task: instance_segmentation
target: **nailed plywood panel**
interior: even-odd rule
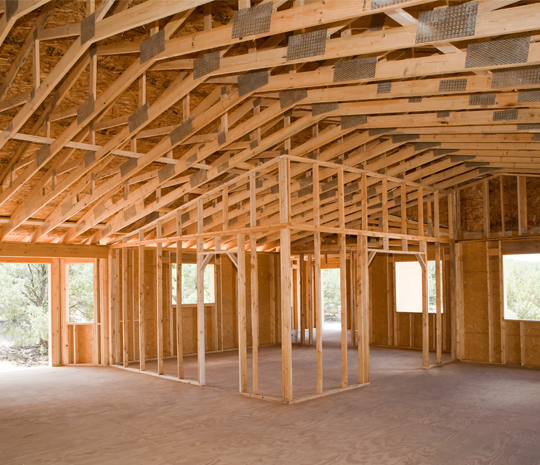
[[[388,331],[387,288],[387,259],[386,254],[377,254],[369,266],[369,272],[370,274],[369,281],[371,289],[372,328],[372,333],[373,337],[371,342],[374,344],[384,345],[388,345]]]
[[[489,361],[488,313],[488,299],[487,268],[486,247],[484,242],[467,242],[463,244],[463,284],[464,306],[465,359],[484,361]]]
[[[93,347],[93,324],[83,325],[74,325],[76,333],[77,364],[87,364],[93,363],[92,353]]]

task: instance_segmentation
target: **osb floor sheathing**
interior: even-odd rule
[[[540,371],[460,362],[429,371],[420,370],[421,353],[373,347],[371,351],[372,373],[370,386],[289,406],[244,397],[227,388],[198,387],[113,368],[65,367],[6,372],[0,375],[0,462],[7,464],[231,464],[484,464],[540,464],[538,433],[540,426]],[[212,359],[207,368],[209,380],[224,381],[229,378],[218,376],[219,363]],[[260,379],[262,391],[266,382],[264,376]],[[237,381],[237,370],[229,375]],[[230,370],[230,360],[222,366]]]

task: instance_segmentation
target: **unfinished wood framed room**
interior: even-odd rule
[[[540,2],[529,0],[0,0],[0,262],[48,264],[48,368],[0,371],[0,444],[5,463],[293,463],[318,463],[540,464],[536,437],[540,419]],[[74,318],[70,290],[71,267],[87,266],[92,316]]]

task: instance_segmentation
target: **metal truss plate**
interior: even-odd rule
[[[504,70],[494,70],[492,76],[492,83],[491,85],[492,89],[510,87],[516,87],[532,85],[540,85],[540,66],[535,66],[533,67],[527,67]]]
[[[121,177],[125,177],[127,175],[137,167],[138,163],[137,159],[135,158],[130,158],[124,163],[120,166],[120,171]]]
[[[5,0],[5,8],[6,22],[8,22],[16,13],[18,9],[19,5],[19,1],[17,0]]]
[[[372,0],[371,5],[371,9],[373,10],[396,5],[404,3],[406,3],[411,0]]]
[[[392,82],[381,82],[383,83],[378,83],[377,88],[377,94],[384,94],[391,93],[392,86]]]
[[[333,82],[340,82],[374,78],[376,73],[377,57],[371,57],[367,58],[363,58],[343,61],[336,63],[334,70]]]
[[[132,205],[125,209],[123,213],[124,221],[128,221],[134,217],[135,217],[137,213],[135,205]]]
[[[469,99],[469,105],[472,106],[478,106],[495,105],[496,99],[496,94],[480,94],[478,95],[471,95]]]
[[[194,80],[204,76],[209,74],[214,71],[220,69],[220,51],[206,53],[200,57],[194,59]]]
[[[170,164],[172,165],[167,165],[159,170],[158,173],[158,179],[160,184],[168,180],[174,176],[175,174],[175,169],[174,165]]]
[[[149,104],[144,104],[131,115],[128,119],[128,124],[130,133],[133,132],[145,122],[148,120],[148,114]]]
[[[450,116],[450,112],[448,111],[438,111],[437,114],[437,118],[446,118]]]
[[[90,97],[77,108],[77,124],[80,125],[93,113],[95,108],[94,103],[95,105],[94,95],[91,93]]]
[[[308,97],[307,89],[299,89],[297,90],[291,90],[283,91],[279,93],[280,106],[282,110],[283,109],[293,105],[298,102]]]
[[[292,61],[321,55],[325,55],[326,47],[327,30],[325,29],[302,34],[289,36],[287,50],[286,61]]]
[[[95,206],[93,210],[94,218],[95,219],[101,219],[102,215],[105,214],[106,210],[105,204],[102,202],[101,202]]]
[[[437,157],[444,156],[453,153],[459,152],[459,149],[437,149],[433,151],[434,156]]]
[[[540,124],[536,123],[529,123],[527,124],[518,124],[517,126],[517,130],[520,131],[536,130],[540,130]]]
[[[413,98],[409,98],[408,101],[410,103],[421,103],[422,101],[422,97],[411,97]]]
[[[85,168],[87,168],[93,164],[96,160],[96,152],[91,150],[86,151],[86,152],[84,156],[84,164]]]
[[[517,38],[505,39],[472,44],[468,45],[465,68],[469,68],[484,67],[520,63],[526,63],[528,59],[530,41],[530,37],[521,37]]]
[[[199,172],[194,174],[190,176],[190,184],[191,188],[195,188],[198,187],[206,182],[207,182],[207,171],[205,170],[200,170]]]
[[[397,135],[393,135],[392,138],[392,144],[399,144],[410,141],[419,139],[421,135],[417,134],[399,134]]]
[[[439,86],[439,92],[454,92],[465,91],[467,87],[467,78],[463,79],[444,79],[440,81]]]
[[[397,128],[393,127],[395,128],[377,128],[369,129],[369,135],[370,137],[384,134],[393,132],[397,130]]]
[[[161,53],[165,51],[165,31],[166,30],[162,29],[147,40],[140,44],[140,64],[143,64],[152,59]]]
[[[36,155],[36,159],[37,167],[39,168],[47,162],[50,157],[50,145],[46,144],[47,145],[43,145],[37,152]]]
[[[478,2],[471,2],[460,5],[432,10],[420,13],[418,20],[416,39],[416,44],[445,40],[462,37],[474,36],[478,9]]]
[[[339,103],[335,102],[331,102],[329,103],[318,103],[312,104],[312,116],[316,116],[340,109],[339,108]]]
[[[519,91],[518,96],[518,102],[520,103],[531,102],[540,102],[540,88],[535,90]]]
[[[269,73],[267,70],[261,71],[249,72],[238,76],[238,88],[239,96],[243,96],[263,87],[268,84],[269,80]]]
[[[220,146],[226,143],[227,139],[226,134],[226,132],[220,132],[217,138],[218,146]]]
[[[436,147],[438,147],[442,144],[439,142],[418,142],[414,144],[414,152],[427,150]]]
[[[367,124],[367,115],[351,115],[349,116],[342,116],[341,119],[341,130],[345,130],[357,127],[362,125]]]
[[[233,20],[232,39],[241,39],[248,36],[262,34],[270,32],[272,11],[273,7],[272,1],[249,8],[245,8],[234,12]]]
[[[192,123],[192,119],[190,118],[184,122],[174,129],[170,134],[170,141],[172,146],[176,145],[186,138],[193,132]]]
[[[90,15],[81,22],[81,30],[80,39],[81,45],[92,39],[95,35],[95,27],[96,17],[95,13],[93,13]]]
[[[68,198],[65,202],[61,204],[61,209],[63,217],[64,216],[68,214],[73,206],[71,197],[68,197]]]
[[[516,109],[512,109],[514,110],[508,110],[494,111],[493,114],[493,121],[512,121],[517,120],[519,115],[519,111]]]
[[[534,141],[540,141],[540,132],[539,134],[535,134],[534,137]]]

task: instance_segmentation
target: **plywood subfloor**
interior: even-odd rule
[[[419,352],[372,348],[372,384],[367,387],[295,405],[287,406],[244,397],[236,393],[209,387],[197,387],[113,368],[70,367],[8,372],[0,374],[0,462],[8,464],[214,464],[329,464],[437,464],[468,465],[472,464],[531,465],[540,463],[538,432],[540,428],[540,371],[460,363],[429,371],[412,368],[418,362]]]
[[[206,354],[206,385],[238,393],[239,383],[238,349],[224,352]],[[307,346],[293,345],[293,394],[295,399],[316,395],[316,346]],[[281,372],[281,346],[264,346],[259,348],[259,395],[282,398]],[[323,386],[325,391],[341,388],[341,347],[339,330],[326,329],[323,334]],[[403,370],[421,370],[422,356],[420,351],[412,351],[393,351],[392,356],[384,361],[386,369],[397,367]],[[350,385],[358,384],[358,349],[352,346],[349,332],[348,337],[348,379]],[[197,355],[184,356],[184,379],[197,380]],[[177,361],[175,356],[164,360],[164,375],[177,377]],[[252,392],[252,366],[251,349],[248,349],[248,391]],[[146,361],[146,371],[157,374],[157,360]],[[140,362],[130,362],[129,368],[139,369]],[[436,361],[435,353],[430,353],[430,360],[433,365]],[[450,360],[450,355],[443,352],[443,361]]]

